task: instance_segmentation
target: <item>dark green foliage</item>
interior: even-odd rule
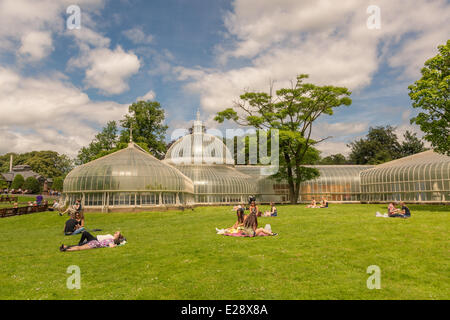
[[[352,142],[348,146],[352,149],[348,159],[355,164],[378,164],[401,158],[410,155],[426,150],[422,142],[413,134],[408,131],[405,132],[404,137],[404,142],[400,143],[397,136],[394,132],[396,128],[389,125],[385,127],[381,126],[373,128],[369,128],[369,132],[366,137]]]
[[[444,154],[450,155],[450,60],[450,39],[446,44],[438,47],[439,54],[425,62],[424,68],[421,71],[423,77],[408,87],[410,91],[409,96],[413,100],[412,107],[420,109],[420,113],[415,117],[411,119],[411,123],[417,124],[425,134],[424,139],[430,142],[435,151]]]
[[[132,127],[133,141],[145,150],[152,153],[159,158],[163,158],[166,148],[164,137],[168,127],[163,124],[165,118],[164,111],[158,102],[154,101],[139,101],[129,106],[129,111],[120,122],[123,129],[119,132],[117,121],[111,121],[98,133],[90,144],[79,151],[76,162],[79,164],[83,164],[112,153],[127,147],[130,140],[130,129]]]
[[[322,165],[339,165],[350,164],[350,161],[346,159],[347,158],[343,155],[339,153],[340,154],[334,154],[323,158],[318,161],[317,164]]]
[[[23,190],[27,190],[32,192],[30,193],[36,194],[40,192],[41,188],[40,184],[36,178],[32,177],[28,177],[25,181],[22,187]]]
[[[23,187],[25,181],[23,176],[21,174],[17,174],[14,178],[11,185],[11,189],[15,189],[16,190]]]
[[[63,191],[63,183],[64,179],[61,177],[58,177],[54,178],[51,188],[53,190],[55,190],[61,192]]]
[[[28,153],[18,154],[13,154],[13,165],[29,165],[33,171],[47,178],[51,178],[61,176],[65,176],[73,167],[72,160],[66,155],[58,153],[54,151],[33,151]],[[0,172],[9,172],[10,157],[11,153],[8,153],[0,157]]]
[[[425,151],[426,149],[424,146],[424,142],[420,139],[418,138],[416,133],[412,133],[408,131],[406,131],[404,135],[404,140],[401,146],[401,156],[403,157],[408,156]]]

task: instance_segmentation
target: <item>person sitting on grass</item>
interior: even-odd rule
[[[257,205],[256,204],[255,200],[253,200],[250,205],[249,210],[249,214],[254,213],[256,214],[254,215],[257,215],[259,211],[259,209]]]
[[[275,207],[273,202],[270,202],[271,210],[266,212],[265,212],[263,216],[268,217],[273,216],[277,216],[277,211],[276,207]]]
[[[230,228],[235,229],[239,228],[237,227],[242,227],[244,223],[245,217],[245,213],[244,215],[245,210],[242,206],[238,206],[236,210],[237,218],[237,220],[235,224]]]
[[[61,216],[62,216],[67,213],[69,216],[74,217],[76,212],[77,212],[77,204],[73,204],[75,205],[69,205],[65,211],[63,212],[61,212],[57,213]],[[62,208],[63,206],[64,205],[59,205],[59,208]]]
[[[403,218],[410,218],[411,216],[410,209],[406,206],[405,202],[401,201],[400,203],[401,207],[401,210],[399,214],[401,214]]]
[[[79,213],[74,213],[76,214],[66,221],[64,229],[64,234],[67,235],[74,235],[82,232],[85,230],[84,225],[84,216]]]
[[[122,235],[120,231],[116,231],[113,236],[109,234],[107,235],[102,235],[94,236],[87,231],[83,231],[79,244],[74,246],[67,246],[63,244],[60,247],[60,251],[64,252],[67,251],[76,251],[87,250],[97,248],[111,247],[112,248],[122,244],[125,240],[124,236]]]
[[[316,203],[315,198],[312,198],[311,203],[305,207],[309,208],[316,208]]]
[[[82,206],[81,201],[79,198],[77,201],[76,199],[75,207],[74,207],[76,211],[80,213],[82,210]]]
[[[388,217],[400,217],[404,216],[400,213],[400,210],[396,208],[393,202],[390,202],[388,206]]]
[[[320,203],[320,208],[328,208],[328,202],[326,198],[324,197],[322,197],[321,204]]]
[[[241,232],[248,236],[252,237],[259,236],[269,235],[273,236],[277,234],[262,228],[258,228],[258,224],[257,217],[255,212],[251,212],[248,216],[243,225],[244,229]]]

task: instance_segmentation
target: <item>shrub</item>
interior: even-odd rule
[[[62,177],[58,177],[54,179],[51,189],[62,192],[63,190],[63,183],[64,179]]]
[[[12,184],[11,183],[11,188],[16,190],[22,187],[25,181],[23,176],[19,174],[17,174],[14,178]]]
[[[37,179],[33,177],[28,177],[25,181],[23,185],[23,189],[25,189],[31,191],[33,194],[41,192],[40,191],[40,185]]]

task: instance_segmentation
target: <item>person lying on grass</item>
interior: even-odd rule
[[[270,202],[271,208],[271,210],[270,211],[266,211],[263,216],[267,217],[276,216],[277,216],[277,211],[276,207],[275,207],[273,202]]]
[[[244,223],[242,232],[248,236],[252,237],[265,235],[269,235],[273,236],[278,234],[270,231],[268,231],[262,228],[258,228],[258,223],[256,214],[253,210],[248,216],[245,220]]]
[[[91,249],[98,248],[110,247],[112,248],[117,246],[121,244],[125,239],[123,235],[118,231],[115,232],[114,235],[100,235],[94,236],[87,231],[83,231],[79,244],[74,246],[65,246],[63,243],[60,248],[60,251],[78,251]]]

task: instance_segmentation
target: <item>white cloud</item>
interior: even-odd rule
[[[30,61],[38,61],[44,58],[50,54],[53,50],[52,39],[50,32],[43,32],[37,31],[28,33],[21,38],[21,42],[22,44],[18,51],[21,56]]]
[[[144,96],[139,97],[135,100],[140,101],[154,100],[156,96],[155,92],[152,90],[148,91]]]
[[[381,0],[376,3],[381,9],[381,30],[371,30],[367,28],[366,22],[369,17],[366,10],[370,3],[354,0],[335,1],[327,0],[321,1],[307,0],[303,1],[291,0],[272,1],[268,0],[235,0],[233,4],[233,10],[225,15],[225,25],[227,29],[226,40],[218,49],[218,61],[224,63],[223,67],[212,70],[179,67],[173,69],[179,80],[187,81],[185,88],[190,92],[199,94],[202,108],[210,113],[216,112],[232,105],[233,101],[245,90],[268,90],[270,80],[277,80],[276,87],[284,87],[300,73],[310,74],[312,83],[345,86],[353,91],[357,91],[371,84],[374,74],[378,71],[381,64],[386,62],[397,72],[395,77],[413,77],[418,75],[420,68],[428,57],[433,56],[437,51],[436,47],[446,41],[449,33],[450,7],[445,0],[404,2]],[[231,59],[238,62],[239,67],[227,68],[227,63]]]
[[[348,147],[346,142],[336,142],[327,140],[317,145],[316,148],[321,151],[321,157],[325,157],[331,155],[340,153],[346,156],[351,152],[350,148]]]
[[[65,27],[66,9],[69,5],[73,4],[73,0],[62,0],[58,1],[50,0],[0,0],[0,48],[5,52],[17,52],[20,50],[22,54],[26,54],[32,63],[47,56],[52,47],[52,38],[54,34],[62,34]],[[89,21],[89,13],[96,12],[104,6],[104,0],[81,0],[76,2],[82,8],[82,21]]]
[[[130,29],[123,31],[123,34],[130,40],[135,44],[139,44],[141,45],[145,44],[149,44],[153,42],[153,36],[151,35],[146,35],[142,29],[142,28],[135,27],[135,28]]]
[[[98,102],[91,101],[87,95],[66,81],[63,75],[57,74],[48,76],[24,77],[13,70],[0,67],[0,108],[2,116],[0,122],[0,154],[12,151],[21,152],[49,149],[75,156],[80,148],[90,142],[98,129],[108,121],[121,119],[127,111],[127,105],[110,101]]]
[[[132,52],[126,52],[119,46],[114,50],[104,48],[88,49],[77,58],[69,61],[69,67],[74,67],[85,68],[85,82],[88,87],[96,88],[106,95],[112,95],[122,93],[129,89],[127,81],[130,77],[138,72],[141,64],[138,57]]]

